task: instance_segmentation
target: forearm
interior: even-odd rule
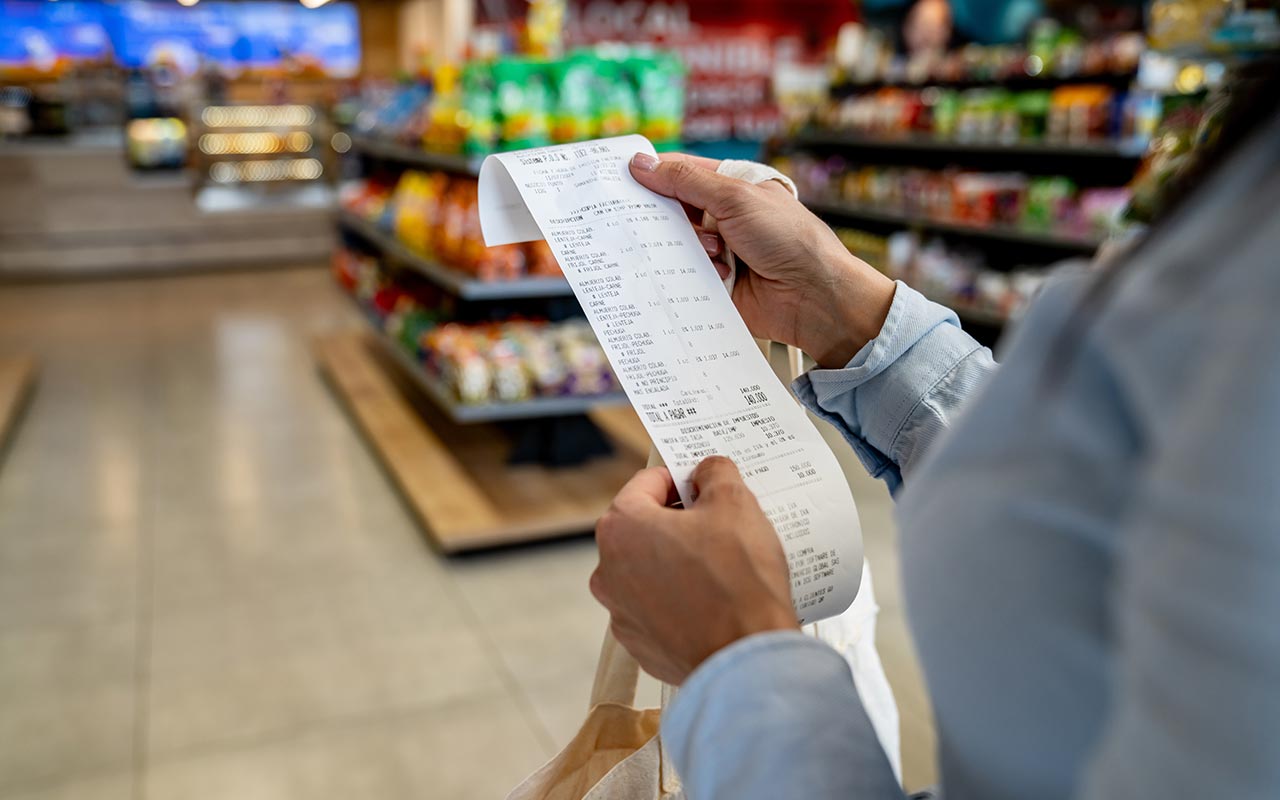
[[[822,369],[838,369],[844,367],[872,340],[880,334],[894,301],[896,289],[895,282],[854,256],[832,237],[834,248],[826,247],[819,256],[829,268],[823,272],[822,284],[814,296],[816,301],[796,314],[797,327],[793,341]]]
[[[960,410],[997,366],[989,351],[961,330],[955,314],[899,282],[878,335],[864,344],[842,369],[817,369],[798,379],[792,387],[801,401],[818,416],[835,425],[842,432],[872,476],[883,478],[894,491],[951,423]]]
[[[715,654],[688,679],[663,718],[663,741],[672,756],[690,797],[706,800],[758,800],[794,797],[847,798],[851,800],[897,800],[904,796],[860,701],[846,662],[839,654],[820,642],[797,632],[764,634],[745,639]]]

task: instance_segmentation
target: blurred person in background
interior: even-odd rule
[[[1021,41],[1030,23],[1044,14],[1045,9],[1040,0],[950,0],[863,0],[861,7],[866,23],[884,33],[901,50],[909,53],[940,52],[961,43],[1003,44]]]
[[[1257,85],[1237,93],[1193,167],[1174,179],[1158,224],[1125,257],[1052,280],[1012,336],[1001,365],[961,329],[954,314],[853,257],[822,222],[774,182],[754,186],[714,173],[715,162],[682,156],[634,157],[631,172],[641,184],[718,218],[721,237],[708,251],[733,250],[743,263],[732,298],[754,335],[799,346],[819,365],[793,386],[805,406],[840,429],[871,474],[886,481],[898,502],[904,593],[936,715],[945,800],[1280,797],[1280,500],[1274,456],[1280,449],[1280,113],[1280,70],[1271,68]],[[671,509],[675,488],[665,467],[642,471],[620,493],[596,529],[601,560],[590,589],[610,613],[614,635],[653,676],[682,687],[663,715],[663,737],[692,799],[903,798],[840,655],[797,630],[786,560],[774,531],[731,461],[714,457],[693,474],[697,498],[688,509]]]

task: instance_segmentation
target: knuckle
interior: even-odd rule
[[[739,215],[750,209],[760,198],[758,192],[760,188],[743,180],[731,179],[725,181],[720,191],[720,202],[723,209],[723,217],[730,217]]]
[[[602,553],[612,552],[617,541],[620,524],[620,513],[612,507],[598,519],[595,530],[597,545]]]
[[[717,483],[710,487],[704,492],[704,496],[709,495],[712,502],[723,503],[735,506],[740,506],[754,500],[754,494],[742,483],[725,481]]]
[[[727,476],[723,479],[716,482],[714,486],[715,493],[719,501],[729,503],[735,506],[755,502],[755,495],[751,490],[735,473],[731,476]]]
[[[600,567],[592,572],[589,578],[588,585],[589,590],[594,598],[603,605],[607,605],[607,582]]]
[[[661,166],[665,168],[670,178],[674,181],[678,182],[688,180],[694,176],[696,167],[688,161],[678,160],[674,161],[667,161],[661,162]]]

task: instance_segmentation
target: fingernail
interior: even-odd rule
[[[636,153],[631,160],[631,164],[638,170],[649,172],[655,172],[660,164],[658,159],[646,153]]]
[[[721,244],[718,235],[708,232],[699,233],[699,238],[704,248],[708,254],[713,256],[718,254],[721,249]]]

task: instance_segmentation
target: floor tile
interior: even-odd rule
[[[339,725],[317,725],[297,735],[252,746],[153,762],[146,780],[148,800],[266,800],[319,800],[448,798],[452,800],[492,800],[499,798],[549,757],[513,699],[501,695],[451,704],[425,712],[366,719]]]
[[[137,562],[137,529],[135,524],[83,521],[76,514],[60,519],[58,513],[29,508],[15,514],[0,513],[0,630],[37,625],[88,625],[132,619],[136,616]]]
[[[483,640],[450,611],[446,595],[436,593],[434,606],[416,602],[412,590],[387,593],[374,581],[351,575],[328,584],[282,585],[272,594],[253,594],[185,613],[171,613],[158,607],[153,632],[150,689],[150,751],[159,755],[212,743],[234,742],[265,735],[282,735],[325,720],[432,706],[504,690],[502,676]]]
[[[54,782],[71,775],[103,770],[129,768],[132,759],[135,715],[135,645],[133,624],[97,625],[44,625],[0,630],[0,798],[11,787]]]
[[[134,784],[132,770],[120,770],[104,774],[66,780],[18,790],[11,793],[0,791],[0,800],[134,800]]]
[[[902,751],[903,779],[904,786],[914,792],[938,785],[940,775],[937,766],[936,745],[936,736],[931,720],[909,715],[904,715],[900,724],[903,747]]]
[[[468,602],[482,620],[501,620],[516,612],[533,618],[546,611],[596,605],[587,588],[588,578],[598,562],[594,541],[589,536],[490,553],[482,553],[449,562],[450,572]]]

